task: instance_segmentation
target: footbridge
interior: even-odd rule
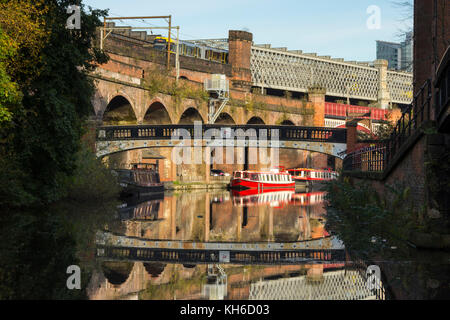
[[[345,156],[347,134],[345,128],[304,127],[300,126],[240,125],[137,125],[133,126],[104,126],[97,129],[96,153],[98,157],[106,156],[114,153],[136,149],[170,147],[258,147],[305,150],[326,154],[341,158]]]
[[[100,259],[111,260],[123,260],[139,262],[161,262],[168,263],[209,264],[218,263],[222,264],[257,265],[285,265],[341,263],[345,261],[345,247],[341,241],[334,237],[329,237],[313,240],[281,243],[255,242],[250,243],[202,242],[175,240],[155,240],[124,236],[106,232],[98,232],[96,241],[97,247],[97,255]]]

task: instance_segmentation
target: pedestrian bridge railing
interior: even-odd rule
[[[97,129],[97,141],[139,140],[159,140],[184,139],[188,134],[193,140],[199,136],[201,140],[206,136],[214,138],[244,140],[246,139],[271,140],[277,139],[281,141],[308,141],[338,143],[346,143],[346,128],[307,127],[287,126],[251,125],[213,125],[203,124],[200,126],[196,126],[192,125],[146,125],[124,126],[104,126]]]
[[[362,148],[350,153],[345,157],[343,166],[345,171],[357,171],[382,172],[386,170],[396,162],[412,138],[423,131],[423,124],[432,119],[431,114],[431,102],[432,94],[431,81],[429,78],[421,88],[415,97],[413,102],[402,114],[388,140],[381,140],[368,147]]]

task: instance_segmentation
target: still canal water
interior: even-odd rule
[[[344,250],[335,250],[331,255],[325,250],[341,248],[333,242],[318,242],[313,240],[331,237],[325,228],[326,212],[324,205],[325,192],[296,193],[289,191],[266,193],[257,195],[241,194],[222,190],[218,191],[197,191],[177,193],[167,193],[163,196],[137,200],[122,204],[117,211],[114,221],[107,224],[96,237],[114,236],[114,250],[105,250],[105,246],[98,246],[96,256],[97,263],[88,286],[89,299],[246,299],[268,300],[277,299],[297,300],[320,299],[386,299],[393,296],[384,290],[372,290],[365,276],[366,265],[351,264]],[[399,277],[395,272],[404,272],[405,263],[398,262],[392,270],[395,274],[390,282],[400,281],[404,291],[416,290],[421,299],[431,298],[435,289],[442,288],[442,281],[449,281],[444,270],[448,265],[438,263],[438,270],[424,276]],[[324,251],[313,256],[295,255],[295,249],[299,249],[304,241]],[[222,246],[218,258],[207,254],[188,255],[195,249],[204,249],[210,246]],[[293,249],[294,253],[284,256],[271,253],[270,246],[279,245]],[[162,253],[160,249],[181,246],[186,254]],[[152,249],[133,251],[130,247],[139,245],[152,246]],[[252,251],[249,255],[232,253],[238,248]],[[241,257],[242,263],[230,263],[230,257]],[[259,250],[268,250],[266,255],[258,254]],[[423,285],[417,278],[425,279]]]

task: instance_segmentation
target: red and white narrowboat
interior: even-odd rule
[[[259,192],[265,192],[279,190],[281,189],[286,190],[295,190],[295,182],[292,177],[288,172],[277,169],[273,169],[270,171],[235,171],[232,178],[231,183],[231,188],[241,190],[251,189],[255,189]]]
[[[306,181],[312,182],[327,181],[335,179],[338,177],[338,173],[334,171],[330,170],[311,169],[303,168],[296,169],[290,169],[286,171],[293,177],[295,182],[308,182]]]

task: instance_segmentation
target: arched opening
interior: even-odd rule
[[[137,122],[136,116],[132,107],[130,103],[127,99],[122,96],[115,96],[109,103],[103,115],[102,120],[104,124],[111,125],[121,125],[136,124]]]
[[[154,278],[158,277],[164,270],[166,266],[166,264],[157,262],[152,262],[154,263],[144,263],[144,266],[149,275]]]
[[[259,117],[253,117],[246,123],[251,125],[253,124],[254,125],[263,125],[265,124],[263,120]]]
[[[281,122],[280,125],[293,126],[295,126],[295,124],[290,120],[285,120]]]
[[[165,107],[162,103],[158,102],[153,102],[155,103],[151,104],[146,113],[143,120],[143,124],[153,125],[164,124],[170,124],[172,123],[169,115]]]
[[[215,124],[225,124],[234,125],[236,124],[233,118],[227,113],[221,113],[215,122]]]
[[[185,76],[180,76],[179,79],[186,80],[190,80]]]
[[[201,121],[203,124],[204,122],[200,114],[197,109],[191,108],[187,108],[189,109],[185,110],[181,117],[180,116],[179,124],[194,124],[195,121]]]
[[[124,283],[128,278],[132,270],[134,263],[130,262],[110,261],[106,261],[101,264],[102,271],[106,278],[111,284],[116,285],[120,285]]]

